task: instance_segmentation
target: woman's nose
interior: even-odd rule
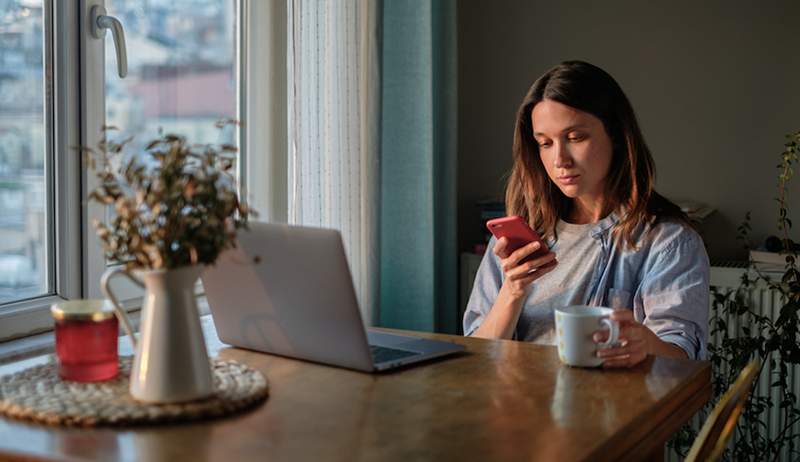
[[[572,166],[572,159],[570,154],[567,148],[564,143],[557,143],[555,147],[556,147],[556,154],[554,160],[554,167],[559,168],[568,168]]]

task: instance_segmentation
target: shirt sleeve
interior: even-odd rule
[[[496,238],[492,237],[478,269],[469,300],[466,307],[463,319],[463,330],[465,336],[471,336],[478,328],[481,325],[494,303],[502,285],[502,272],[499,266],[499,261],[493,250],[495,239]]]
[[[636,301],[641,306],[636,310],[644,313],[643,324],[656,333],[661,340],[677,345],[685,351],[690,359],[705,359],[707,355],[708,319],[709,313],[709,281],[710,273],[708,257],[701,239],[693,230],[685,228],[671,242],[659,249],[654,249],[645,270]]]

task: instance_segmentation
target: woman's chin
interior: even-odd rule
[[[570,199],[574,199],[580,196],[580,188],[576,185],[559,185],[559,188],[564,195]]]

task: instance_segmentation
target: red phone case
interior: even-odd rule
[[[520,216],[509,216],[490,220],[485,224],[490,231],[498,240],[502,237],[506,237],[508,241],[508,248],[512,252],[534,241],[538,241],[542,243],[541,248],[525,259],[525,261],[540,253],[546,252],[547,248],[542,239]]]

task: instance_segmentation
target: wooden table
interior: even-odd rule
[[[198,423],[122,429],[76,429],[52,428],[0,418],[0,460],[73,459],[155,461],[333,460],[338,461],[544,460],[549,461],[644,459],[662,454],[664,442],[711,397],[710,367],[708,362],[652,358],[633,370],[611,371],[572,368],[560,365],[555,348],[510,341],[495,341],[415,332],[420,337],[449,340],[466,345],[465,354],[392,372],[373,375],[227,347],[219,342],[209,318],[203,320],[211,354],[244,362],[264,372],[271,384],[271,395],[267,402],[252,411],[228,418]],[[45,360],[42,356],[29,361],[1,366],[0,375]]]

